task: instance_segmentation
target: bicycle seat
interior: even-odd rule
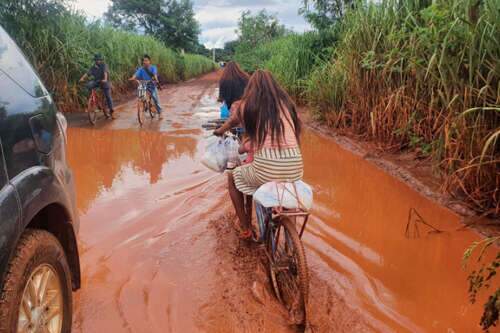
[[[309,185],[302,181],[298,181],[294,182],[270,182],[263,185],[257,190],[253,196],[254,200],[264,207],[267,208],[281,207],[287,209],[298,209],[307,212],[312,208],[313,200],[313,194],[312,189]]]

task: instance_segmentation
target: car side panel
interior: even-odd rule
[[[0,275],[4,274],[5,268],[1,266],[2,262],[8,262],[20,236],[27,226],[53,228],[52,232],[57,235],[66,250],[74,278],[74,288],[79,287],[79,263],[75,232],[78,226],[78,218],[75,207],[74,188],[71,172],[66,163],[65,154],[65,139],[56,117],[57,111],[55,104],[32,67],[14,42],[0,25],[0,142],[3,149],[4,175],[7,185],[2,191],[1,200],[11,200],[4,202],[0,201],[0,241]],[[17,209],[11,208],[13,200],[17,203]],[[44,221],[57,221],[55,225]],[[2,193],[7,190],[12,191],[7,194]],[[7,214],[13,214],[17,217],[11,217]],[[0,276],[2,282],[4,276]]]
[[[23,230],[30,222],[36,214],[49,205],[53,204],[57,204],[65,208],[70,222],[73,220],[73,213],[68,209],[72,207],[71,201],[71,197],[66,188],[60,182],[58,178],[50,168],[41,166],[37,166],[25,170],[13,179],[11,179],[11,184],[14,185],[17,191],[21,205],[22,222],[21,226]]]

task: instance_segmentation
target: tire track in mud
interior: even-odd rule
[[[127,320],[126,317],[125,312],[120,301],[124,288],[131,279],[130,275],[127,278],[121,285],[116,292],[115,298],[114,299],[115,305],[118,311],[118,313],[122,321],[123,321],[124,327],[127,331],[127,332],[131,333],[132,331],[130,324]]]
[[[209,227],[217,240],[216,253],[219,260],[216,269],[219,280],[213,294],[214,300],[201,311],[202,315],[205,319],[204,327],[209,332],[284,332],[302,332],[303,328],[292,325],[288,319],[288,314],[275,297],[268,277],[265,254],[263,248],[257,244],[239,241],[235,225],[236,217],[231,212],[217,219],[209,222]],[[375,332],[358,311],[352,309],[333,289],[328,282],[320,278],[310,266],[309,321],[313,332]],[[254,282],[260,292],[256,296]],[[308,258],[310,262],[315,262],[314,258]],[[228,207],[226,211],[233,209]]]

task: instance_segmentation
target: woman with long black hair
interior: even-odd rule
[[[230,174],[228,179],[230,196],[243,229],[240,237],[248,240],[251,236],[250,228],[251,216],[245,212],[244,195],[253,195],[260,186],[270,181],[291,182],[301,180],[303,175],[303,161],[299,145],[300,141],[301,125],[295,104],[289,96],[268,71],[257,70],[251,77],[234,117],[213,133],[219,136],[231,128],[237,120],[243,125],[254,152],[253,161],[249,164],[238,167]]]
[[[249,79],[249,75],[241,69],[239,65],[235,62],[231,60],[225,67],[221,78],[219,82],[219,101],[224,102],[230,111],[234,102],[240,100],[243,95]]]

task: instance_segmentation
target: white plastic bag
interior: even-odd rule
[[[227,168],[229,169],[233,169],[241,163],[239,156],[238,150],[239,148],[239,144],[238,140],[234,137],[227,137],[224,141],[225,148],[227,157],[228,159]]]
[[[256,191],[253,197],[258,203],[267,208],[282,206],[282,207],[290,209],[303,209],[308,211],[312,208],[313,200],[313,193],[311,187],[303,181],[297,181],[294,183],[286,183],[270,182],[263,185]]]
[[[205,144],[205,152],[201,161],[203,165],[212,170],[218,172],[223,172],[226,168],[228,159],[226,147],[223,139],[215,136],[211,136],[206,139]]]

